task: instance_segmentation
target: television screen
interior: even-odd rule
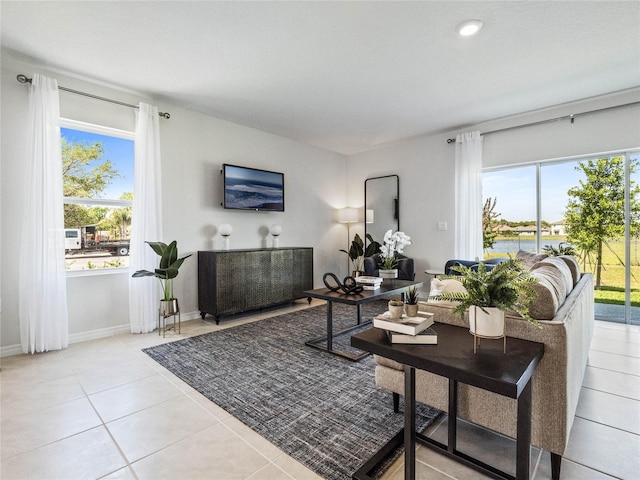
[[[284,174],[280,173],[232,165],[223,164],[224,198],[223,206],[227,209],[261,210],[270,211],[284,211]]]

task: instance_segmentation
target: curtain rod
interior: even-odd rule
[[[64,87],[62,86],[58,86],[58,89],[67,92],[88,97],[106,102],[128,107],[138,109],[139,106],[122,102],[99,96]],[[18,74],[16,78],[21,83],[32,83],[32,79],[23,74]],[[159,116],[169,120],[170,114],[166,112],[159,112]]]
[[[606,107],[589,111],[574,114],[566,115],[550,119],[518,125],[503,128],[485,132],[481,132],[482,135],[485,135],[526,127],[555,122],[566,119],[570,119],[570,121],[573,125],[575,117],[592,113],[604,111],[618,108],[636,105],[640,104],[640,101],[637,101],[624,104]],[[450,144],[456,142],[456,138],[448,138],[446,142]]]

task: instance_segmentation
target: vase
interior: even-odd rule
[[[379,269],[378,274],[379,277],[385,279],[393,279],[397,278],[398,274],[398,270],[396,269]]]
[[[474,336],[474,353],[476,353],[480,338],[493,339],[504,338],[503,347],[503,353],[506,353],[505,318],[504,311],[494,307],[484,307],[485,312],[479,307],[473,306],[469,308],[469,330]]]
[[[179,311],[178,300],[174,298],[167,300],[160,300],[160,315],[165,316],[169,316],[177,314]]]
[[[399,320],[402,316],[404,309],[404,304],[400,303],[400,304],[391,303],[394,301],[389,301],[388,305],[388,309],[391,320]]]
[[[410,304],[406,303],[404,306],[405,314],[409,317],[415,317],[417,316],[418,308],[418,304]]]

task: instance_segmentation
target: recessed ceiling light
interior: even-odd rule
[[[477,33],[483,26],[483,22],[479,20],[470,20],[463,22],[457,26],[456,30],[460,36],[471,36]]]

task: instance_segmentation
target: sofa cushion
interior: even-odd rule
[[[440,300],[435,300],[431,298],[432,296],[439,295],[446,293],[457,292],[462,293],[466,293],[466,289],[464,287],[461,282],[455,279],[441,279],[435,278],[431,280],[431,285],[428,302],[431,303],[446,304],[450,304],[454,305],[458,302],[452,302]]]
[[[568,255],[563,255],[556,257],[562,259],[566,263],[570,270],[572,275],[573,281],[573,287],[579,282],[581,275],[580,265],[579,264],[575,257]]]
[[[520,250],[516,253],[515,260],[522,262],[522,266],[526,269],[530,269],[536,263],[543,260],[549,256],[546,254],[537,254],[528,252],[526,251]]]
[[[533,290],[537,293],[536,297],[529,308],[529,313],[535,320],[551,320],[555,317],[556,313],[565,300],[567,293],[565,276],[554,263],[549,263],[539,262],[538,266],[531,272],[533,276],[539,282],[532,285]]]
[[[565,287],[565,297],[570,293],[574,286],[573,277],[570,269],[565,261],[559,258],[555,257],[549,257],[535,264],[531,267],[531,271],[535,271],[535,270],[544,266],[553,265],[557,269],[561,276],[564,281]],[[562,302],[565,301],[563,297]]]

